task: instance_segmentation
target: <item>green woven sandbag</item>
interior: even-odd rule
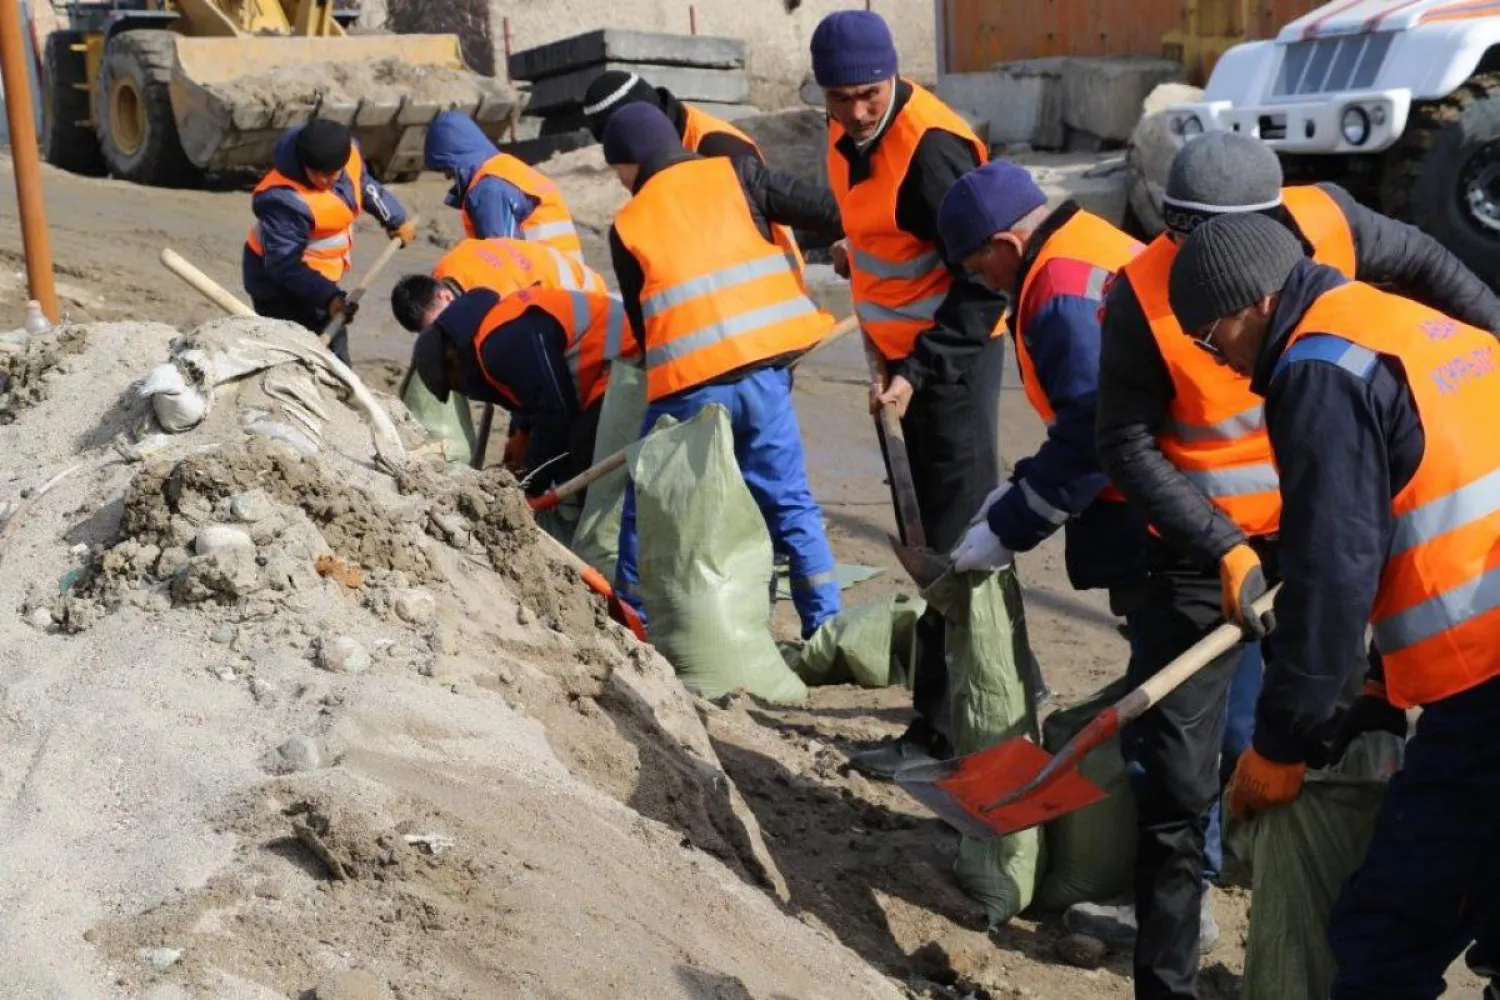
[[[572,543],[573,551],[610,580],[614,578],[618,549],[619,526],[628,473],[622,468],[593,483],[586,491]],[[603,400],[592,464],[599,462],[637,441],[647,405],[645,375],[641,367],[618,359],[611,364],[609,385]]]
[[[471,462],[477,440],[468,398],[451,391],[447,403],[440,403],[426,387],[420,378],[410,377],[401,400],[417,422],[430,434],[444,442],[444,454],[447,460],[467,464]]]
[[[806,642],[781,644],[785,660],[808,686],[852,683],[868,688],[910,684],[915,669],[916,647],[916,623],[925,608],[925,601],[905,595],[889,595],[842,612],[826,622]]]
[[[664,416],[642,442],[632,447],[628,470],[635,485],[639,558],[639,594],[646,609],[650,639],[673,666],[685,685],[711,699],[741,689],[769,701],[783,703],[805,700],[807,688],[784,662],[770,633],[772,545],[765,523],[736,463],[728,411],[713,404],[682,424]]]

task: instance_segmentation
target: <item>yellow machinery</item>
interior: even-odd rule
[[[497,81],[470,73],[455,35],[358,34],[351,26],[358,10],[336,9],[333,0],[137,0],[69,5],[67,24],[49,37],[45,48],[43,149],[49,162],[82,173],[113,175],[147,185],[192,186],[208,171],[270,166],[274,141],[286,128],[319,116],[349,124],[377,176],[399,178],[420,172],[426,127],[443,110],[467,111],[494,138],[508,126],[517,107],[512,90]]]

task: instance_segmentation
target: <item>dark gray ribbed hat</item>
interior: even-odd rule
[[[1163,211],[1169,228],[1185,235],[1205,219],[1220,214],[1239,212],[1265,212],[1280,206],[1283,174],[1275,153],[1260,140],[1231,131],[1203,134],[1187,142],[1172,160],[1163,200]]]
[[[1184,331],[1194,336],[1215,321],[1238,312],[1281,290],[1294,267],[1306,257],[1300,241],[1285,226],[1265,216],[1251,212],[1213,217],[1196,228],[1178,250],[1169,278],[1169,301]]]

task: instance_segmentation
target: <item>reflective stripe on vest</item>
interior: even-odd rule
[[[987,151],[967,124],[927,90],[903,80],[912,90],[910,98],[894,117],[871,155],[870,176],[856,184],[850,182],[849,163],[836,146],[845,133],[836,122],[830,122],[827,160],[829,181],[840,206],[843,223],[851,245],[852,289],[856,312],[867,335],[887,360],[897,360],[910,355],[917,336],[931,327],[938,308],[954,280],[935,244],[901,231],[895,217],[899,191],[922,136],[936,128],[958,136],[970,145],[978,165],[987,162]]]
[[[1014,316],[1015,346],[1025,394],[1030,405],[1049,428],[1055,423],[1055,410],[1037,374],[1030,353],[1030,321],[1042,303],[1034,300],[1039,293],[1035,280],[1055,261],[1078,262],[1092,267],[1083,290],[1084,296],[1099,302],[1112,275],[1142,250],[1142,244],[1098,217],[1081,210],[1051,234],[1030,265],[1017,298],[1018,305]],[[1034,511],[1051,523],[1060,524],[1067,519],[1067,513],[1058,511],[1062,520],[1056,520],[1047,512],[1053,509],[1033,493],[1026,493],[1025,498]],[[1122,503],[1125,498],[1110,484],[1099,494],[1103,500]],[[1097,326],[1090,335],[1098,337]]]
[[[432,273],[434,278],[454,280],[466,291],[484,288],[504,297],[526,287],[538,287],[601,292],[607,290],[602,277],[568,255],[548,245],[517,239],[463,240],[437,262]]]
[[[311,229],[302,260],[312,269],[331,281],[340,281],[348,271],[353,243],[352,226],[361,213],[360,203],[365,167],[359,150],[356,146],[351,151],[340,179],[349,181],[353,205],[338,192],[338,184],[328,191],[318,190],[272,169],[255,187],[252,197],[273,188],[293,190],[307,208],[311,221]],[[264,239],[261,223],[257,220],[247,233],[247,247],[257,256],[265,256]]]
[[[1352,281],[1324,294],[1309,308],[1287,341],[1287,352],[1305,337],[1325,335],[1346,341],[1360,351],[1398,360],[1425,434],[1422,458],[1414,475],[1392,500],[1394,528],[1372,615],[1372,630],[1384,660],[1387,696],[1401,708],[1432,704],[1500,675],[1500,437],[1493,429],[1500,416],[1500,352],[1491,333],[1462,324],[1426,307]],[[1331,361],[1369,369],[1368,356],[1350,358],[1348,352]]]
[[[819,339],[833,324],[806,296],[791,262],[756,226],[732,162],[723,158],[696,158],[672,164],[646,180],[615,220],[619,240],[640,266],[643,277],[641,296],[648,399],[653,400],[700,385],[745,367],[803,350]]]
[[[481,372],[489,383],[508,397],[514,399],[514,394],[484,366],[482,347],[489,336],[531,308],[539,308],[551,315],[563,329],[567,339],[564,352],[580,408],[587,409],[602,398],[607,388],[610,338],[619,341],[623,329],[624,311],[620,299],[611,295],[534,287],[519,291],[497,304],[485,317],[474,340],[474,348]]]
[[[470,190],[485,177],[495,177],[509,183],[537,202],[530,216],[520,224],[520,234],[525,239],[545,243],[582,262],[582,246],[570,213],[556,184],[541,173],[518,158],[504,153],[499,153],[482,163],[469,182]],[[466,207],[461,207],[461,216],[466,232],[471,239],[479,236]]]

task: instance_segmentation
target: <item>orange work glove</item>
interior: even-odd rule
[[[1244,819],[1248,815],[1291,804],[1300,795],[1307,769],[1306,763],[1285,764],[1269,761],[1252,748],[1242,753],[1228,787],[1227,803],[1230,814],[1237,819]]]
[[[1220,560],[1221,594],[1221,607],[1226,620],[1240,626],[1257,637],[1263,637],[1274,628],[1274,619],[1269,613],[1263,618],[1252,612],[1251,605],[1266,593],[1267,585],[1261,562],[1254,550],[1247,543],[1241,543],[1227,552]]]
[[[503,466],[515,475],[520,476],[525,470],[525,461],[529,443],[529,431],[515,431],[508,436],[503,457]]]
[[[395,238],[400,240],[403,247],[408,246],[415,240],[417,231],[415,222],[409,221],[391,231],[390,235]]]

